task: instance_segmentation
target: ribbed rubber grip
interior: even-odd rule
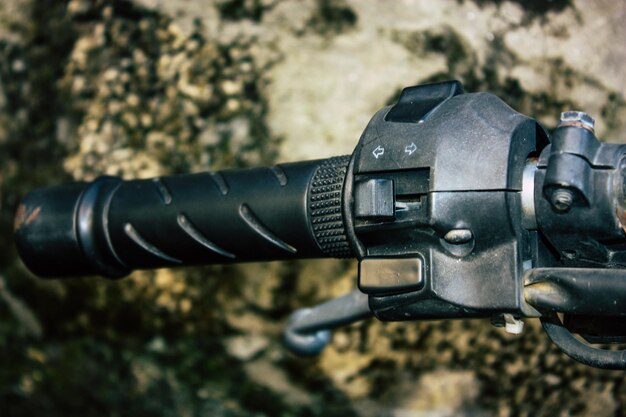
[[[324,160],[319,167],[312,181],[309,196],[309,209],[311,217],[311,221],[315,237],[322,250],[327,256],[335,258],[346,258],[354,256],[346,235],[342,212],[342,193],[348,165],[350,160],[350,156],[340,156]]]
[[[23,261],[35,273],[42,276],[97,275],[120,278],[133,270],[185,265],[328,257],[345,257],[351,255],[344,228],[341,207],[343,185],[349,156],[330,159],[277,165],[270,168],[256,168],[126,181],[113,177],[103,177],[89,184],[83,183],[37,190],[27,196],[23,201],[16,218],[16,243]]]

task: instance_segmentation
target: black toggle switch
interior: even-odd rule
[[[371,179],[364,181],[356,182],[355,187],[355,216],[358,218],[363,218],[383,220],[394,220],[395,214],[394,181],[389,179]]]

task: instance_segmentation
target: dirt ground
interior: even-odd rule
[[[364,322],[336,332],[328,349],[317,358],[301,359],[288,354],[281,343],[281,331],[291,310],[346,293],[355,286],[356,269],[353,261],[323,260],[137,272],[125,280],[110,282],[96,277],[50,282],[33,277],[18,260],[12,242],[13,215],[21,196],[34,187],[90,179],[105,174],[133,178],[326,157],[350,153],[373,112],[394,100],[403,86],[447,79],[460,79],[468,92],[492,91],[518,110],[553,128],[562,110],[581,109],[595,116],[598,136],[613,143],[626,140],[626,1],[371,0],[207,0],[62,1],[6,0],[0,3],[0,378],[0,415],[5,416],[208,416],[379,416],[408,417],[483,416],[626,416],[626,386],[622,373],[596,370],[575,363],[550,344],[536,321],[528,321],[523,335],[512,336],[484,321],[397,323]]]

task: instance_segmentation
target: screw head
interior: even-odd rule
[[[593,117],[586,113],[581,111],[566,111],[561,113],[560,119],[558,127],[565,126],[576,126],[584,128],[594,132],[595,121]]]
[[[444,237],[445,241],[451,244],[463,244],[468,242],[472,240],[473,234],[471,230],[467,229],[453,229],[448,231]]]
[[[571,207],[574,199],[574,195],[572,191],[567,189],[558,189],[553,193],[551,198],[551,202],[554,208],[559,211],[562,212],[568,211]]]

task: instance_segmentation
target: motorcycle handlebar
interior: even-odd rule
[[[16,215],[16,243],[24,263],[39,276],[100,275],[119,278],[133,270],[184,265],[324,257],[356,257],[359,261],[359,291],[319,308],[295,314],[285,338],[294,350],[308,354],[317,352],[330,340],[325,329],[373,314],[386,321],[488,317],[518,333],[521,317],[541,317],[548,335],[566,353],[582,362],[596,367],[626,369],[625,353],[593,349],[570,335],[575,332],[592,343],[626,341],[626,325],[623,294],[626,259],[626,145],[602,144],[594,134],[592,117],[582,112],[565,112],[551,137],[535,120],[519,114],[490,93],[465,94],[459,82],[454,81],[406,88],[395,105],[381,109],[368,124],[352,156],[260,168],[127,181],[107,176],[91,182],[38,190],[26,196]],[[525,165],[536,157],[536,165],[523,175]],[[563,312],[564,322],[554,319]]]
[[[277,165],[270,168],[255,168],[127,181],[114,177],[102,177],[91,183],[80,183],[36,190],[25,197],[19,209],[15,224],[17,249],[28,268],[39,276],[101,275],[113,278],[125,276],[133,270],[185,265],[312,258],[353,256],[345,232],[342,207],[343,186],[350,156],[343,156],[320,160]]]

